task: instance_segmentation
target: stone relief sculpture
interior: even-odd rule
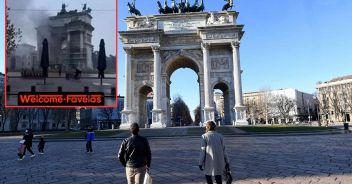
[[[229,61],[228,57],[222,57],[220,58],[212,58],[211,61],[211,66],[212,70],[224,70],[229,69]]]
[[[152,72],[152,66],[154,66],[150,63],[144,63],[140,64],[137,64],[137,73],[148,73]]]
[[[140,21],[140,20],[133,21],[132,24],[127,25],[129,26],[129,29],[145,29],[154,28],[155,24],[154,22],[153,24],[152,20],[151,22],[147,16],[145,19]]]
[[[229,16],[220,16],[219,18],[215,16],[216,15],[212,12],[210,15],[210,16],[207,21],[207,24],[211,25],[212,24],[225,24],[229,23]]]

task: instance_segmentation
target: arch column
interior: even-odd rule
[[[238,41],[232,41],[231,43],[233,55],[233,76],[234,80],[235,100],[235,105],[233,109],[234,110],[236,115],[236,119],[234,123],[234,125],[248,125],[248,123],[246,119],[246,108],[243,103],[242,87],[241,78],[240,56],[239,52],[240,42]]]
[[[212,97],[211,93],[212,91],[210,88],[210,82],[209,75],[210,77],[209,68],[209,54],[210,44],[208,43],[202,43],[201,46],[202,46],[203,56],[204,77],[204,120],[204,122],[203,123],[210,120],[215,120],[214,114],[215,108],[211,106],[212,104]]]
[[[124,107],[122,112],[121,110],[121,123],[120,128],[129,128],[130,124],[134,122],[135,122],[135,113],[132,109],[132,84],[131,77],[132,71],[131,73],[132,63],[131,58],[132,48],[130,47],[124,47],[125,53],[125,90]]]
[[[163,124],[163,112],[164,112],[161,107],[161,98],[162,100],[161,89],[162,86],[161,81],[161,64],[160,49],[160,45],[155,45],[151,46],[152,50],[153,50],[154,58],[154,76],[153,99],[152,122],[151,127],[153,128],[157,128],[166,127],[165,121]]]

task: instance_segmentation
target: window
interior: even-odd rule
[[[61,126],[63,129],[65,127],[66,123],[64,121]]]
[[[53,122],[52,127],[55,128],[56,126],[55,122],[54,124]]]

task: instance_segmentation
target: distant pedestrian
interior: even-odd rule
[[[18,158],[19,156],[18,160],[23,160],[24,159],[24,155],[25,147],[26,147],[24,143],[25,143],[25,140],[21,140],[20,142],[19,140],[18,154]]]
[[[202,135],[201,148],[200,156],[199,165],[200,170],[204,171],[205,176],[208,184],[213,184],[212,176],[215,176],[215,180],[217,184],[222,184],[222,179],[221,175],[224,174],[225,170],[229,168],[229,162],[225,147],[223,136],[215,131],[216,124],[212,121],[208,121],[205,126],[206,130],[206,133]]]
[[[95,138],[95,134],[92,128],[90,127],[89,127],[87,132],[86,135],[86,142],[87,140],[86,147],[87,153],[93,153],[92,144],[92,140],[93,142]]]
[[[59,77],[61,77],[62,69],[60,64],[58,71],[59,75]]]
[[[147,171],[150,167],[151,161],[151,152],[149,144],[146,138],[139,135],[139,126],[136,122],[130,125],[130,131],[132,135],[124,140],[121,145],[118,155],[119,160],[126,169],[126,175],[128,184],[142,184],[144,180],[145,175]]]
[[[40,136],[40,140],[38,144],[38,150],[39,154],[44,154],[44,151],[45,141],[43,136]]]
[[[25,141],[25,147],[26,149],[25,149],[23,154],[24,156],[27,149],[28,151],[32,154],[31,157],[35,157],[35,155],[31,148],[32,148],[32,146],[33,134],[31,129],[26,129],[25,133],[23,137],[23,138]]]

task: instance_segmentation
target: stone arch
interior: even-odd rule
[[[180,68],[188,68],[192,70],[196,73],[198,77],[197,81],[199,85],[199,97],[200,101],[199,103],[200,107],[203,107],[204,96],[203,93],[203,66],[202,62],[204,61],[198,59],[191,54],[186,51],[180,51],[179,53],[171,56],[165,61],[163,66],[162,69],[162,75],[164,76],[163,87],[165,90],[165,96],[167,100],[166,99],[165,105],[169,119],[167,121],[169,125],[171,124],[171,120],[170,103],[171,98],[170,97],[170,86],[171,82],[170,80],[171,76],[174,72]]]

